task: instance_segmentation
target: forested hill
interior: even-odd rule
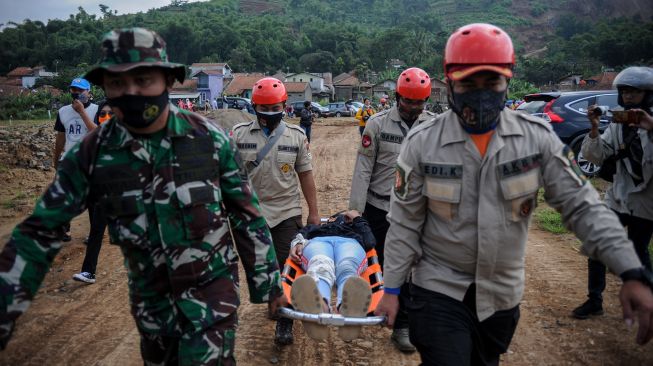
[[[399,59],[410,65],[418,65],[435,74],[441,71],[443,46],[450,32],[460,25],[473,22],[489,22],[501,26],[512,35],[520,55],[531,53],[529,59],[520,59],[518,73],[521,78],[540,83],[572,71],[591,73],[606,67],[620,67],[630,64],[653,63],[653,8],[648,0],[498,0],[272,0],[214,0],[196,3],[172,0],[171,5],[141,13],[121,15],[120,10],[101,5],[103,16],[90,15],[82,8],[67,20],[31,21],[6,25],[0,35],[0,75],[18,66],[46,65],[51,70],[81,69],[98,61],[100,36],[106,31],[117,27],[142,26],[156,30],[166,39],[171,60],[181,63],[227,61],[235,71],[330,71],[336,74],[344,71],[369,69],[379,71],[386,69],[388,60]]]

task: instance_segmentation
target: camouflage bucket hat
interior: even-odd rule
[[[166,44],[162,37],[150,30],[143,28],[122,28],[124,29],[114,30],[108,33],[103,37],[102,44],[103,59],[100,63],[86,74],[84,78],[97,85],[102,85],[103,70],[119,73],[127,71],[139,67],[158,67],[170,69],[177,80],[182,83],[185,78],[186,70],[185,65],[169,62],[166,50]]]

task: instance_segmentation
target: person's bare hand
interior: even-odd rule
[[[307,218],[307,224],[318,225],[320,224],[320,219],[319,215],[313,215],[309,214]]]
[[[344,216],[346,217],[347,221],[348,222],[354,221],[352,220],[355,218],[361,216],[361,214],[356,210],[345,211]]]
[[[303,251],[304,244],[298,243],[290,250],[290,255],[289,255],[291,260],[296,263],[299,264],[301,263],[301,258]]]
[[[84,106],[82,102],[76,99],[74,101],[73,99],[72,105],[73,109],[79,114],[83,113],[85,110]]]
[[[653,338],[653,294],[648,286],[636,280],[630,280],[624,282],[621,289],[619,297],[623,308],[623,316],[624,320],[628,326],[633,325],[635,318],[639,324],[636,341],[641,345],[645,344]]]
[[[399,304],[398,295],[394,295],[386,293],[384,293],[375,310],[374,313],[377,316],[387,316],[386,326],[392,330],[399,308]]]
[[[638,123],[629,125],[632,127],[642,128],[648,131],[649,131],[653,130],[653,117],[652,117],[642,109],[632,109],[632,111],[634,111],[639,114]]]
[[[595,111],[600,110],[597,105],[593,105],[588,108],[587,112],[587,116],[592,126],[592,128],[596,128],[598,129],[600,122],[600,118],[601,114],[600,114]]]
[[[281,296],[276,297],[276,298],[269,301],[268,306],[268,310],[270,314],[270,316],[275,316],[279,310],[281,308],[289,306],[289,302],[285,294],[281,294]]]

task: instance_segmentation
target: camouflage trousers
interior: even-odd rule
[[[192,366],[235,366],[234,348],[237,317],[235,311],[232,315],[208,328],[199,332],[191,333],[185,333],[180,337],[173,337],[141,332],[140,350],[145,366]]]

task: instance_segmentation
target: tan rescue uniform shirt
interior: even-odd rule
[[[384,273],[385,285],[390,288],[399,288],[412,268],[412,281],[417,285],[461,301],[470,284],[475,283],[477,315],[481,321],[498,311],[516,307],[522,299],[524,284],[524,260],[529,221],[537,202],[537,190],[543,186],[547,203],[561,213],[563,222],[583,243],[582,252],[606,264],[616,273],[642,266],[617,217],[600,199],[597,193],[581,174],[571,150],[561,142],[546,122],[537,118],[505,109],[483,159],[452,111],[445,112],[413,129],[402,147],[397,166],[398,177],[391,200],[389,216],[390,228],[386,239]]]
[[[300,173],[312,170],[312,159],[307,138],[303,130],[299,127],[282,121],[286,126],[282,136],[276,143],[262,161],[258,167],[252,167],[251,162],[255,161],[257,154],[266,144],[269,138],[278,132],[278,127],[266,138],[257,120],[236,125],[233,129],[233,135],[244,164],[248,169],[248,176],[259,198],[262,212],[269,226],[273,228],[285,219],[302,214],[299,184],[296,173]]]
[[[358,151],[357,159],[353,175],[349,205],[349,209],[354,209],[360,212],[364,211],[366,202],[377,208],[385,211],[389,210],[390,197],[395,179],[395,167],[402,143],[410,129],[407,124],[403,122],[396,107],[376,114],[369,119],[365,128]],[[435,116],[432,112],[424,111],[414,123],[414,127]]]

